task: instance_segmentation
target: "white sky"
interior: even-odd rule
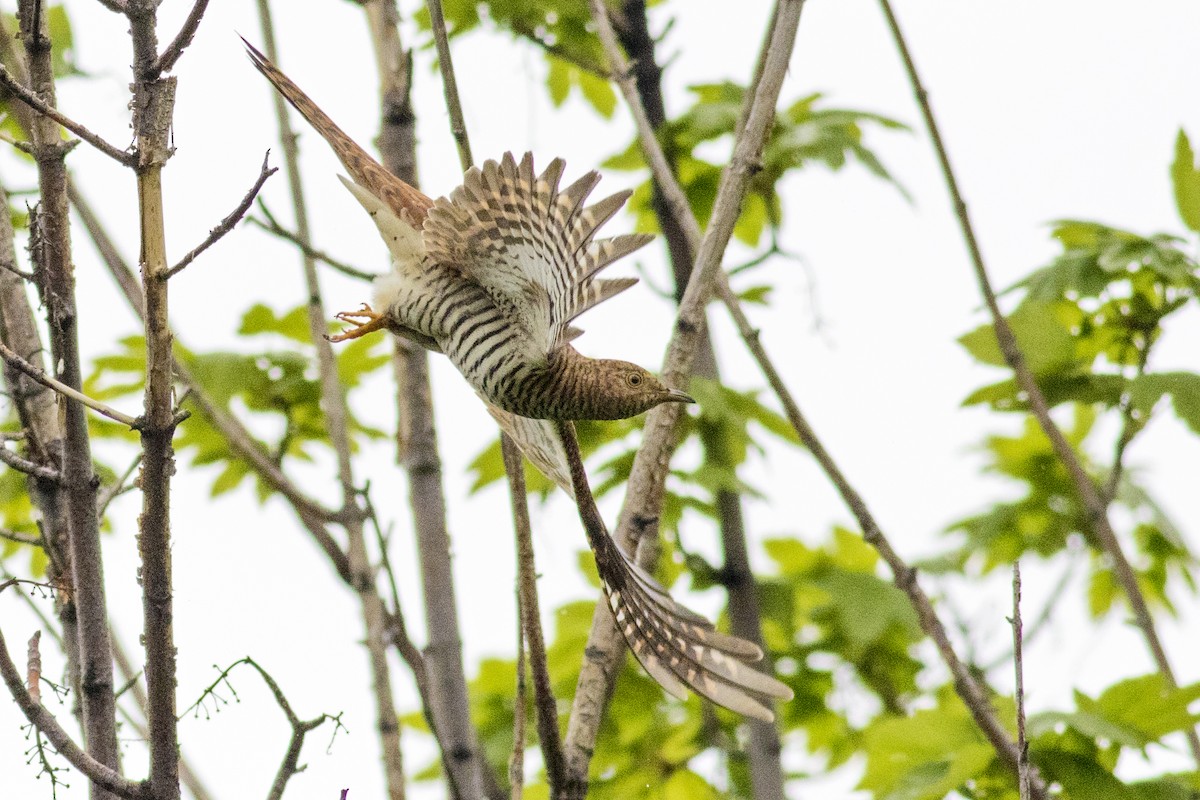
[[[832,105],[884,113],[912,124],[916,135],[871,131],[867,142],[914,196],[913,205],[856,166],[834,176],[817,166],[790,178],[784,188],[788,225],[783,241],[811,266],[824,333],[815,334],[807,281],[797,265],[780,261],[761,272],[777,285],[773,307],[752,314],[807,414],[905,557],[938,552],[944,525],[1013,491],[980,475],[976,445],[987,432],[1013,432],[1020,420],[958,405],[971,390],[1002,375],[973,365],[953,339],[983,321],[963,247],[912,97],[876,3],[812,2],[806,6],[784,103],[819,89]],[[1045,223],[1063,217],[1097,219],[1141,232],[1180,232],[1166,172],[1179,126],[1200,137],[1194,33],[1200,26],[1200,6],[1184,0],[1156,3],[1130,15],[1127,4],[1062,0],[1052,4],[898,2],[897,7],[935,106],[997,286],[1006,286],[1054,255]],[[357,800],[382,796],[358,607],[278,499],[260,509],[249,489],[209,502],[213,468],[191,468],[184,456],[175,483],[173,513],[180,708],[189,704],[222,666],[250,653],[272,672],[301,716],[343,711],[350,733],[325,754],[326,729],[311,735],[291,797],[335,798],[345,786]],[[215,2],[180,67],[174,157],[166,173],[168,245],[178,255],[191,248],[232,208],[256,176],[264,149],[277,150],[269,89],[242,56],[235,32],[261,41],[251,3]],[[469,498],[466,465],[495,433],[479,402],[446,363],[435,364],[434,384],[467,659],[513,653],[513,566],[506,494],[498,487]],[[533,149],[540,163],[561,155],[576,175],[627,145],[632,127],[623,109],[604,123],[574,97],[560,110],[544,99],[542,56],[504,37],[478,33],[456,43],[456,65],[476,157]],[[172,318],[181,341],[198,350],[235,347],[239,317],[255,301],[286,311],[304,299],[296,254],[244,225],[172,282]],[[350,134],[368,143],[378,130],[376,84],[363,14],[352,3],[275,3],[282,65]],[[242,673],[233,679],[241,700],[210,721],[187,719],[180,728],[185,751],[220,798],[264,794],[286,744],[286,725],[256,677]],[[1033,708],[1070,708],[1070,688],[1095,692],[1119,676],[1144,673],[1151,664],[1136,633],[1116,618],[1095,629],[1081,625],[1076,590],[1066,613],[1027,654],[1028,691]],[[670,113],[685,109],[687,84],[749,76],[768,6],[695,0],[659,10],[680,14],[662,49]],[[128,141],[126,24],[88,0],[69,3],[82,67],[96,78],[61,84],[60,107],[119,145]],[[777,448],[745,473],[772,498],[746,504],[752,540],[789,533],[814,543],[849,516],[806,455]],[[300,141],[317,245],[361,266],[383,268],[384,252],[369,221],[334,178],[339,167],[315,135],[306,131]],[[1136,443],[1129,460],[1188,534],[1200,526],[1195,490],[1200,444],[1166,411]],[[657,366],[671,325],[670,306],[641,287],[589,316],[582,350]],[[593,593],[577,574],[574,553],[585,545],[571,507],[558,497],[533,509],[544,609]],[[396,522],[393,552],[412,634],[425,641],[403,478],[385,442],[357,461],[359,481],[370,478],[384,517]],[[98,356],[138,328],[80,231],[75,232],[84,355]],[[417,54],[416,102],[423,186],[435,197],[455,186],[459,172],[429,51]],[[110,606],[125,644],[136,649],[140,617],[134,534],[140,499],[131,494],[113,507],[106,551]],[[137,255],[133,176],[80,146],[71,166],[129,258]],[[1007,642],[1007,583],[1002,579],[968,586],[924,582],[969,621],[971,642],[982,654],[1003,652]],[[0,780],[10,797],[48,797],[47,784],[26,764],[16,707],[0,700]],[[1196,619],[1194,598],[1176,597],[1185,613],[1161,628],[1181,681],[1200,679],[1200,650],[1187,628]],[[1157,369],[1196,369],[1200,316],[1192,309],[1178,321],[1154,356]],[[718,308],[712,313],[723,369],[733,386],[752,389],[763,384]],[[376,426],[391,427],[393,402],[383,379],[357,398],[356,410]],[[325,273],[327,309],[354,308],[368,293],[361,284]],[[14,656],[37,624],[9,598],[0,617]],[[1027,608],[1035,611],[1059,573],[1031,563],[1026,567]],[[331,463],[298,472],[305,486],[332,503],[337,494]],[[683,534],[698,552],[717,552],[711,526],[690,518]],[[286,183],[279,174],[263,193],[281,219],[287,219]],[[432,752],[416,736],[404,736],[409,771],[423,767]],[[167,0],[161,32],[166,41],[191,3]],[[402,711],[416,708],[405,666],[392,672]],[[850,769],[823,796],[848,796],[857,773]],[[128,772],[143,775],[143,749],[128,741]],[[721,599],[712,593],[687,602],[711,614]],[[29,175],[6,157],[0,166],[6,181]],[[84,781],[74,773],[63,799],[84,797]],[[631,184],[630,174],[606,175],[602,191]],[[61,657],[44,643],[47,675],[56,675]],[[661,277],[663,254],[639,255]]]

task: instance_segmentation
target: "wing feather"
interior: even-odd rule
[[[535,174],[532,156],[526,153],[519,162],[508,152],[499,161],[491,160],[466,172],[462,185],[433,205],[422,232],[425,251],[434,264],[452,266],[484,289],[508,318],[525,331],[530,350],[526,355],[532,363],[544,363],[553,351],[577,335],[569,323],[579,315],[630,286],[635,279],[597,280],[596,275],[605,267],[649,242],[651,237],[640,234],[593,240],[599,227],[613,216],[630,195],[623,191],[586,208],[584,202],[601,177],[595,172],[589,172],[564,189],[558,189],[564,166],[561,159],[554,159],[540,175]]]

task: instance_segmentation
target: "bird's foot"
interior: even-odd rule
[[[387,327],[388,323],[387,317],[376,313],[368,304],[364,303],[359,311],[338,312],[335,318],[352,326],[338,334],[325,336],[329,341],[334,343],[348,341]]]

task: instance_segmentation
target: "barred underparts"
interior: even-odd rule
[[[665,402],[692,402],[685,393],[665,386],[649,371],[629,362],[584,357],[569,344],[581,332],[571,324],[580,314],[635,284],[636,279],[598,279],[603,268],[650,242],[651,236],[636,234],[597,240],[596,232],[624,203],[630,194],[624,191],[586,207],[584,203],[600,178],[592,171],[560,191],[564,163],[558,158],[536,175],[530,153],[517,162],[512,153],[468,171],[451,196],[434,201],[385,170],[255,48],[246,45],[254,65],[327,141],[351,175],[342,181],[374,220],[393,258],[393,271],[375,281],[373,306],[337,315],[354,326],[333,340],[347,340],[384,328],[448,357],[487,404],[490,412],[536,466],[574,496],[564,448],[550,420],[619,419],[636,415]],[[687,687],[718,704],[756,719],[773,720],[771,701],[793,697],[788,686],[746,665],[763,657],[757,645],[716,631],[710,622],[675,603],[659,584],[627,558],[605,532],[588,534],[610,608],[627,643],[646,671],[670,693],[685,698]]]

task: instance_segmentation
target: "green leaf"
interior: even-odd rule
[[[864,732],[863,742],[868,765],[858,787],[874,792],[876,797],[910,800],[940,800],[956,789],[984,772],[995,759],[995,751],[982,737],[958,696],[943,694],[937,708],[917,710],[907,717],[882,716],[873,721]]]
[[[1176,415],[1195,433],[1200,434],[1200,375],[1186,372],[1172,372],[1170,373],[1150,373],[1139,376],[1130,382],[1130,401],[1133,407],[1148,416],[1159,400],[1165,395],[1170,394]]]
[[[244,314],[238,333],[245,336],[270,333],[277,334],[301,343],[310,344],[311,338],[306,307],[299,306],[278,317],[273,310],[263,304],[256,304]]]
[[[613,115],[616,105],[616,95],[609,81],[582,70],[577,70],[576,81],[584,98],[606,119],[610,119]]]
[[[870,574],[842,571],[832,571],[813,579],[812,584],[828,592],[831,598],[830,611],[838,617],[838,629],[848,640],[847,658],[858,661],[865,653],[867,648],[883,637],[885,631],[894,624],[915,638],[920,634],[915,613],[905,595],[894,586]]]
[[[64,6],[56,5],[49,8],[47,14],[47,24],[52,46],[52,71],[57,78],[80,73],[75,63],[75,56],[73,34],[71,23]]]
[[[697,774],[689,770],[675,770],[663,786],[660,797],[664,800],[717,800],[720,796],[714,788]]]
[[[1057,304],[1026,302],[1007,318],[1031,370],[1037,375],[1070,369],[1076,363],[1075,340],[1070,331],[1060,320]],[[985,324],[959,338],[959,343],[979,362],[995,366],[1005,366],[1006,362],[1001,352],[992,324]]]
[[[1195,155],[1185,131],[1181,128],[1178,133],[1175,146],[1175,158],[1170,167],[1170,171],[1178,213],[1186,226],[1193,231],[1200,232],[1200,169],[1197,169]]]
[[[547,58],[548,68],[546,83],[547,89],[554,107],[561,107],[569,95],[571,84],[570,66],[559,58]]]

